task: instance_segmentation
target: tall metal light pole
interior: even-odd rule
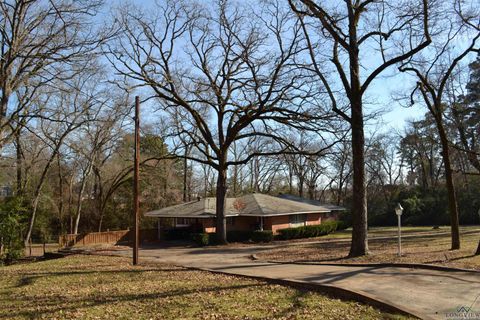
[[[397,216],[398,220],[398,254],[399,258],[402,254],[401,241],[401,216],[403,212],[403,208],[400,203],[398,203],[395,209],[395,212]]]
[[[140,105],[139,96],[135,96],[135,125],[134,162],[134,184],[133,188],[134,194],[134,223],[133,256],[133,265],[138,265],[139,236],[139,167],[140,145],[140,137],[139,128],[140,124],[139,109]]]

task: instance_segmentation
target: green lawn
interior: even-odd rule
[[[133,267],[127,258],[98,256],[71,256],[62,259],[0,267],[0,319],[385,319],[400,318],[363,304],[335,299],[320,294],[238,277],[215,274],[165,265],[149,264]]]

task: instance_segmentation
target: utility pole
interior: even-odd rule
[[[140,138],[139,127],[140,123],[139,110],[140,104],[139,100],[139,96],[135,96],[135,141],[134,146],[135,150],[134,155],[134,184],[133,188],[134,194],[134,223],[133,256],[133,265],[138,265],[139,236],[139,167],[140,145]]]

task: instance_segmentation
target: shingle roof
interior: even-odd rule
[[[237,202],[244,203],[246,204],[245,208],[241,211],[241,215],[263,216],[280,215],[301,213],[314,212],[330,212],[330,210],[320,206],[290,200],[263,194],[254,193],[237,198]]]
[[[288,194],[279,194],[278,197],[284,199],[301,202],[304,203],[323,207],[327,210],[334,211],[343,211],[347,209],[343,207],[330,204],[321,203],[320,201],[316,200],[307,199],[292,195]]]
[[[156,210],[145,213],[145,216],[154,217],[166,217],[189,218],[208,218],[215,217],[216,205],[216,198],[212,197],[208,197],[206,198],[202,198],[198,200],[187,202]],[[227,205],[226,216],[238,216],[238,211],[234,210],[232,204],[235,198],[227,198]]]
[[[314,212],[330,212],[333,210],[344,210],[343,208],[335,206],[316,204],[262,194],[254,193],[235,198],[227,198],[226,203],[226,216],[264,216],[287,215]],[[196,200],[145,213],[146,216],[155,217],[198,218],[208,218],[215,217],[216,202],[216,198],[211,197]]]

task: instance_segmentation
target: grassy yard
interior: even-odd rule
[[[402,235],[406,235],[431,234],[437,234],[446,233],[450,232],[450,226],[441,226],[435,229],[431,227],[425,226],[416,227],[408,226],[402,226]],[[397,236],[397,227],[371,227],[369,230],[369,238],[384,237],[392,237]],[[319,238],[317,239],[351,239],[351,228],[345,230],[341,230]],[[464,226],[459,228],[461,232],[468,232],[477,231],[480,236],[480,226]]]
[[[480,230],[476,227],[462,227],[461,232],[461,249],[452,251],[450,247],[450,234],[443,234],[450,231],[448,227],[437,229],[418,227],[408,227],[403,230],[403,235],[418,235],[418,237],[405,237],[402,241],[402,257],[397,257],[397,241],[395,228],[372,228],[369,233],[370,240],[368,245],[372,253],[368,256],[356,258],[347,258],[350,246],[349,241],[339,242],[334,240],[351,238],[351,230],[345,230],[315,240],[333,240],[331,242],[325,241],[321,243],[298,243],[294,246],[273,249],[258,255],[260,259],[282,261],[311,261],[329,263],[380,263],[384,262],[401,263],[424,263],[480,270],[480,256],[473,256],[480,239]],[[391,235],[391,239],[375,239],[375,237],[384,237]]]
[[[221,275],[164,265],[149,264],[133,267],[126,258],[97,256],[71,256],[66,258],[41,262],[0,267],[0,319],[255,319],[388,319],[401,318],[359,303],[334,299],[320,294],[238,277]]]

